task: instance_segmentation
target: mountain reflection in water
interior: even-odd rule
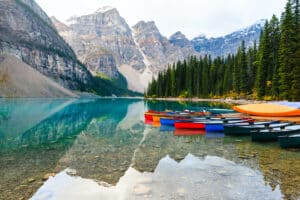
[[[208,156],[203,159],[201,159],[189,154],[183,160],[177,162],[168,156],[161,159],[158,165],[153,173],[142,173],[131,167],[126,171],[124,175],[115,186],[110,186],[103,183],[97,183],[91,180],[75,177],[68,175],[66,170],[58,174],[46,182],[37,192],[31,200],[48,199],[54,199],[58,200],[71,199],[75,200],[86,199],[91,200],[104,199],[108,200],[121,199],[183,199],[218,199],[247,199],[251,196],[251,199],[272,200],[281,199],[281,194],[278,187],[273,192],[271,187],[265,185],[262,174],[245,166],[239,165],[225,159],[213,156]]]

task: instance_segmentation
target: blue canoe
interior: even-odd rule
[[[208,132],[222,132],[224,131],[224,127],[223,124],[233,124],[238,123],[245,122],[245,120],[230,120],[228,121],[211,121],[205,122],[205,130]]]
[[[186,118],[188,119],[181,119],[165,118],[160,118],[160,124],[163,125],[170,126],[174,126],[174,123],[177,122],[184,122],[195,121],[191,119]]]

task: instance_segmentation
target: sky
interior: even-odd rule
[[[111,6],[117,8],[120,14],[127,22],[131,27],[141,20],[148,21],[155,21],[158,28],[163,35],[168,37],[175,32],[180,31],[186,35],[190,39],[203,34],[209,37],[218,37],[248,26],[261,19],[270,19],[273,14],[276,14],[279,18],[286,4],[286,0],[35,0],[46,12],[50,16],[54,16],[58,19],[64,22],[70,17],[75,15],[78,16],[93,13],[99,8],[106,6]]]

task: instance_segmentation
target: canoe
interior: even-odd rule
[[[201,131],[201,129],[197,130],[193,129],[195,130],[191,129],[175,129],[173,133],[174,133],[175,136],[185,136],[198,135],[202,135],[206,133],[205,130],[202,129]]]
[[[208,112],[211,112],[213,114],[220,114],[231,113],[235,112],[231,109],[225,109],[213,108],[209,109],[211,108],[205,110]]]
[[[223,125],[224,129],[224,133],[225,135],[240,136],[250,136],[252,132],[255,132],[260,129],[272,128],[288,126],[288,125],[292,125],[292,123],[280,123],[277,121],[267,121],[263,122],[245,123],[229,124],[225,124]]]
[[[152,124],[153,127],[160,127],[161,125],[159,121],[157,122],[158,121],[153,121]]]
[[[236,120],[220,119],[219,117],[219,120],[213,119],[199,121],[187,122],[175,122],[174,125],[176,129],[205,129],[206,131],[217,132],[222,131],[224,130],[223,125],[224,124],[235,123],[244,122],[248,120],[249,119],[240,119]],[[250,120],[252,120],[251,118]]]
[[[144,113],[145,120],[149,120],[152,121],[153,119],[152,114],[145,113],[145,115]]]
[[[160,120],[161,116],[154,116],[153,114],[152,118],[154,123],[155,122],[160,123]]]
[[[242,119],[238,120],[229,120],[211,121],[205,122],[205,128],[207,132],[223,132],[224,130],[224,126],[222,125],[229,124],[234,124],[239,123],[246,122],[249,120],[247,119]]]
[[[294,125],[292,126],[288,126],[283,128],[279,128],[267,129],[259,130],[256,132],[251,133],[252,142],[253,141],[264,142],[273,141],[277,141],[280,136],[284,136],[293,134],[297,134],[300,133],[300,126],[298,125]]]
[[[176,118],[178,117],[173,118],[169,118],[161,117],[160,120],[161,125],[174,126],[174,123],[177,122],[191,122],[196,121],[190,118]]]
[[[161,125],[172,126],[174,125],[175,121],[175,119],[171,118],[160,118],[160,121]]]
[[[176,129],[205,129],[205,124],[202,122],[175,122],[174,125]]]
[[[300,134],[294,134],[292,135],[280,136],[278,137],[280,146],[283,148],[300,148]]]
[[[145,113],[144,114],[145,119],[149,120],[153,120],[153,117],[167,117],[172,118],[170,117],[177,118],[182,118],[182,117],[186,118],[195,117],[200,117],[205,116],[208,114],[205,112],[177,112],[179,111],[173,112],[161,112],[153,111],[149,112],[149,111]],[[156,119],[157,121],[157,118]]]
[[[283,105],[272,104],[268,104],[264,103],[266,104],[252,104],[236,106],[233,106],[233,109],[238,112],[259,116],[278,117],[279,117],[300,116],[300,109],[287,106]]]

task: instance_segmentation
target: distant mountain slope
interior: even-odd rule
[[[259,42],[260,34],[263,28],[265,21],[266,20],[259,20],[258,22],[248,27],[224,36],[225,37],[211,38],[207,38],[204,36],[200,36],[195,38],[191,40],[191,42],[195,50],[201,54],[209,54],[213,57],[220,56],[225,56],[229,54],[234,54],[236,53],[238,48],[241,44],[242,40],[246,41],[245,42],[246,47],[253,46],[255,40],[258,44]]]
[[[20,60],[17,57],[9,55],[10,56],[1,57],[0,66],[0,97],[78,97],[71,92],[39,72],[35,70],[31,67]]]

